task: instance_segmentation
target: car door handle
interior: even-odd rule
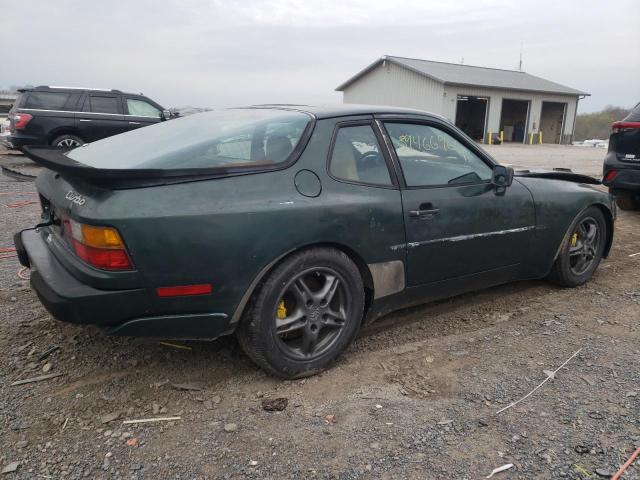
[[[440,212],[440,209],[434,208],[433,204],[429,203],[424,203],[419,206],[419,209],[415,210],[409,210],[409,216],[416,218],[427,219],[427,220],[431,219]]]
[[[93,120],[87,119],[79,119],[80,122],[90,122]]]
[[[142,123],[138,122],[130,121],[128,123],[131,125],[139,125]]]

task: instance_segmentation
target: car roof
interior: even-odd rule
[[[43,85],[41,86],[33,87],[29,87],[18,89],[19,92],[39,91],[48,92],[48,91],[55,92],[87,92],[110,93],[114,93],[127,95],[142,96],[145,94],[141,93],[132,93],[124,92],[120,90],[116,89],[95,88],[89,87],[81,87],[59,86],[49,86]]]
[[[319,119],[346,116],[365,115],[386,114],[409,115],[416,115],[425,116],[442,120],[446,120],[445,118],[437,114],[421,110],[408,108],[388,106],[359,104],[314,105],[288,104],[263,104],[261,105],[254,105],[250,108],[265,108],[289,110],[294,110],[307,113],[312,115]]]

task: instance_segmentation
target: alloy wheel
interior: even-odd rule
[[[598,224],[594,218],[590,217],[586,217],[580,223],[574,232],[570,240],[569,251],[569,260],[571,272],[577,276],[583,275],[593,264],[596,261],[599,250],[600,234]]]
[[[59,147],[68,148],[72,148],[80,146],[80,142],[76,140],[70,138],[66,138],[58,142],[57,145]]]
[[[307,360],[318,357],[330,349],[338,339],[349,317],[349,298],[343,277],[331,268],[319,267],[306,270],[298,274],[286,284],[282,291],[274,311],[275,333],[280,349],[288,356],[296,359]]]

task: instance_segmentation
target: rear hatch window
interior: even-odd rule
[[[235,168],[267,168],[286,163],[311,128],[312,118],[309,114],[299,112],[265,108],[244,108],[202,113],[164,122],[116,136],[74,149],[66,154],[71,159],[87,166],[104,169],[154,169],[169,170]]]
[[[640,103],[638,103],[630,113],[623,121],[628,122],[640,122]]]
[[[613,123],[613,132],[610,139],[610,149],[614,150],[619,158],[623,160],[631,160],[636,161],[640,160],[640,102],[630,113],[629,115],[619,122]]]

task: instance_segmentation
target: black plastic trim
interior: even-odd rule
[[[22,232],[19,232],[14,234],[13,238],[16,251],[18,258],[20,264],[25,267],[30,268],[30,264],[27,252],[25,248],[21,238]]]
[[[578,174],[571,171],[561,170],[543,171],[518,170],[514,172],[514,177],[525,177],[540,178],[570,181],[572,182],[596,185],[602,185],[601,181],[590,176],[581,174]]]
[[[146,317],[130,320],[120,325],[108,328],[106,332],[111,335],[178,339],[185,340],[213,340],[225,333],[228,323],[228,315],[220,313],[205,313],[201,314],[173,315],[151,317]]]

